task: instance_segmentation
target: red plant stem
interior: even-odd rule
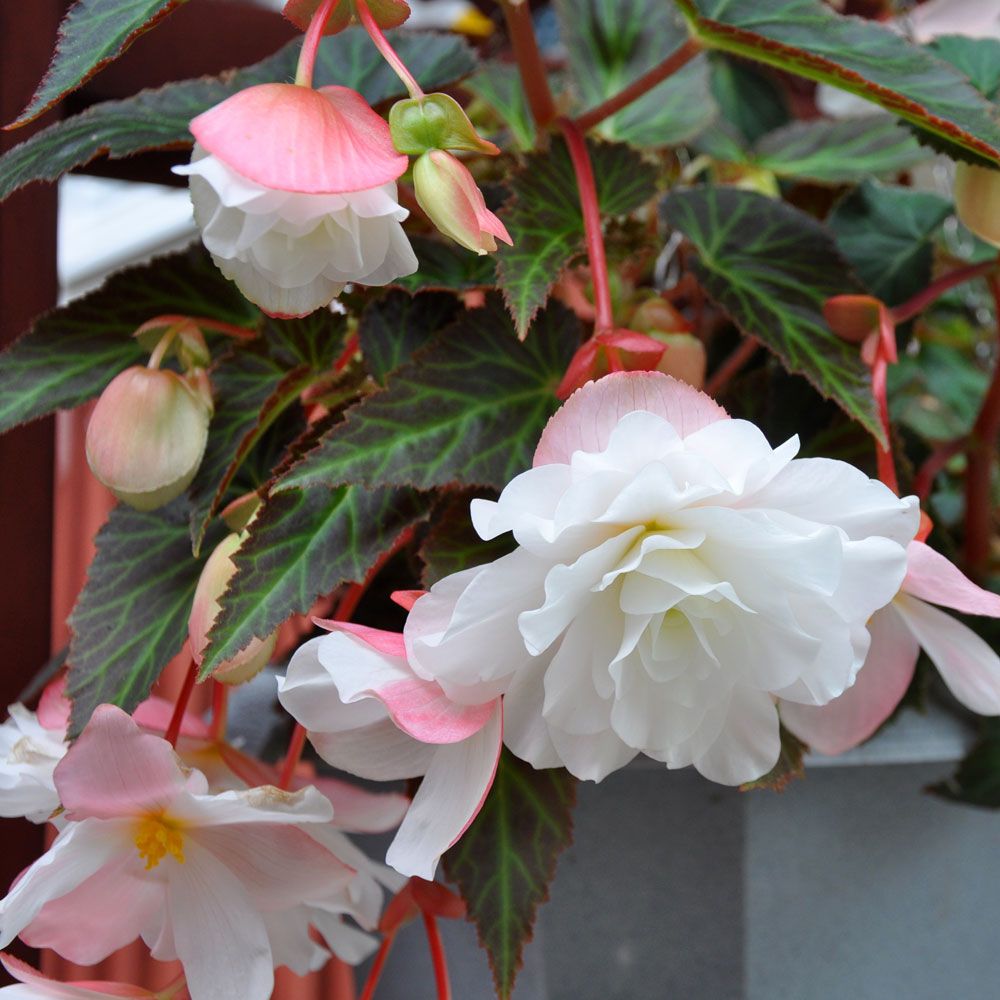
[[[585,132],[640,98],[649,91],[684,67],[702,51],[702,46],[696,39],[690,38],[662,62],[645,73],[617,94],[576,118],[576,124],[581,131]]]
[[[198,664],[192,659],[191,663],[175,705],[173,714],[165,734],[165,739],[175,748],[179,736],[184,716],[197,680],[198,670]]]
[[[935,448],[923,463],[914,479],[913,489],[922,505],[926,502],[937,476],[954,456],[965,450],[968,440],[968,436],[964,436],[942,444]]]
[[[285,791],[290,787],[291,781],[304,749],[306,738],[306,728],[300,724],[296,722],[281,770],[277,787]]]
[[[212,740],[217,742],[224,739],[226,730],[229,686],[214,680],[212,695],[212,717],[210,733]]]
[[[991,381],[968,442],[968,463],[965,488],[966,510],[966,526],[964,548],[966,569],[972,576],[982,578],[988,568],[993,517],[992,492],[992,475],[996,455],[997,439],[1000,434],[1000,358],[997,359]],[[989,281],[995,304],[997,321],[1000,327],[1000,277],[994,275]]]
[[[710,396],[716,396],[723,391],[733,377],[739,373],[754,356],[760,348],[760,343],[754,337],[746,337],[742,342],[713,374],[704,387],[704,392]]]
[[[449,978],[445,953],[436,920],[433,915],[423,911],[423,920],[428,940],[434,970],[437,993],[437,1000],[451,1000],[452,995]]]
[[[355,0],[355,8],[362,24],[383,57],[404,84],[411,98],[423,98],[424,93],[419,84],[395,51],[371,13],[366,0]]]
[[[155,318],[165,326],[179,324],[192,323],[200,328],[215,332],[224,333],[243,340],[255,339],[259,335],[257,331],[205,317],[174,314],[166,314]]]
[[[359,349],[360,342],[359,333],[354,333],[349,337],[341,354],[334,363],[334,370],[339,373],[349,364]]]
[[[583,134],[575,123],[565,118],[560,118],[558,122],[566,140],[578,186],[584,223],[586,245],[593,282],[596,314],[594,336],[611,332],[614,328],[612,302],[600,211],[595,180],[589,154]]]
[[[888,361],[881,353],[872,367],[872,392],[875,399],[881,425],[886,437],[887,445],[883,446],[879,440],[875,439],[878,478],[895,493],[899,495],[899,487],[892,447],[891,429],[888,410],[887,389]]]
[[[327,22],[338,5],[339,0],[323,0],[311,20],[304,39],[300,52],[295,79],[296,84],[307,87],[312,87],[314,68],[318,50]]]
[[[531,15],[530,5],[527,1],[517,3],[507,0],[502,0],[502,7],[522,82],[532,115],[539,129],[544,129],[554,121],[558,113],[549,85],[545,65],[538,47]]]
[[[994,260],[978,264],[965,266],[940,277],[927,288],[910,299],[890,310],[893,323],[897,326],[915,317],[950,289],[981,276],[986,276],[998,268],[998,261]]]
[[[394,942],[395,933],[385,936],[374,959],[362,993],[359,1000],[372,1000],[390,950]]]

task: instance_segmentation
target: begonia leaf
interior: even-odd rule
[[[402,25],[410,15],[410,9],[405,0],[367,0],[367,4],[373,18],[381,28],[390,29]],[[330,15],[324,28],[323,35],[332,35],[342,31],[351,24],[359,23],[356,5],[352,0],[340,0]],[[283,9],[284,16],[304,32],[307,28],[323,0],[288,0]]]
[[[951,778],[930,786],[927,790],[945,799],[966,804],[995,809],[1000,808],[1000,723],[993,719],[983,721],[982,737],[963,760]]]
[[[832,399],[876,436],[882,436],[871,395],[869,372],[856,346],[846,344],[831,331],[822,314],[822,305],[828,298],[861,290],[828,231],[811,217],[789,205],[754,193],[733,188],[706,187],[671,192],[664,205],[668,221],[691,241],[698,253],[693,268],[709,296],[717,302],[744,333],[757,337],[774,352],[789,371],[806,376],[822,395]]]
[[[368,487],[409,485],[424,490],[454,483],[500,487],[528,467],[545,422],[556,408],[555,388],[580,340],[580,324],[574,315],[557,303],[538,316],[525,343],[516,338],[499,296],[491,295],[485,307],[464,312],[459,320],[387,379],[386,388],[356,404],[278,484],[277,489],[361,483]]]
[[[576,88],[585,107],[594,106],[613,96],[663,59],[672,50],[678,48],[687,38],[684,22],[678,11],[660,0],[557,0],[556,7]],[[604,137],[647,147],[672,146],[692,138],[712,122],[719,112],[712,93],[709,64],[705,56],[700,56],[621,111],[601,122],[597,129]]]
[[[294,613],[307,613],[317,598],[344,583],[361,581],[380,555],[387,551],[405,530],[425,516],[428,503],[412,490],[384,488],[368,491],[354,485],[334,490],[321,487],[287,490],[267,499],[249,528],[249,536],[233,558],[237,569],[225,594],[203,659],[201,677],[207,676],[220,663],[235,656],[256,637],[263,638]]]
[[[418,554],[423,565],[422,584],[429,588],[446,576],[495,560],[512,551],[515,545],[512,535],[506,533],[487,541],[481,539],[474,530],[470,515],[471,492],[447,497],[430,518],[431,526],[420,547]]]
[[[449,240],[417,235],[411,238],[411,244],[418,259],[419,267],[414,274],[395,279],[392,285],[413,292],[424,290],[449,290],[457,292],[493,287],[496,281],[495,263],[490,255],[477,255]]]
[[[859,95],[958,148],[1000,165],[1000,125],[990,104],[955,67],[878,23],[837,14],[819,0],[674,0],[688,20],[692,35],[707,47],[750,58]]]
[[[768,790],[783,792],[791,782],[805,777],[805,769],[803,759],[808,746],[783,727],[780,731],[781,748],[778,759],[772,770],[753,781],[740,785],[740,791]]]
[[[721,110],[720,122],[708,132],[718,131],[721,122],[733,127],[743,141],[752,143],[789,122],[791,114],[787,95],[776,79],[777,75],[766,67],[741,60],[720,52],[711,52],[709,56],[712,72],[712,93]]]
[[[80,87],[106,65],[125,51],[133,41],[186,0],[77,0],[69,10],[62,21],[52,63],[29,104],[10,127],[26,124],[40,115],[68,93]]]
[[[562,271],[581,251],[584,234],[583,221],[575,175],[565,142],[557,137],[546,152],[533,153],[526,157],[522,168],[510,177],[511,197],[499,214],[510,232],[514,246],[500,249],[496,274],[520,335],[526,331],[538,309],[543,305]],[[638,208],[653,195],[657,171],[635,151],[622,144],[589,142],[588,146],[595,177],[601,211],[606,216],[624,215]]]
[[[930,154],[914,137],[911,131],[891,116],[879,114],[837,121],[819,120],[795,122],[765,136],[757,142],[750,159],[754,165],[783,177],[833,184],[853,183],[873,175],[882,176],[896,174],[928,159]]]
[[[1000,38],[976,38],[960,35],[947,35],[936,38],[928,47],[937,57],[945,60],[966,76],[973,86],[989,99],[995,99],[1000,89]]]
[[[500,1000],[510,998],[522,961],[523,946],[531,939],[538,906],[547,900],[558,857],[572,841],[572,812],[576,796],[576,780],[563,769],[536,770],[506,750],[501,754],[494,783],[478,815],[460,841],[443,858],[446,875],[457,884],[487,954]]]
[[[934,193],[881,184],[873,180],[867,180],[837,204],[828,221],[838,245],[872,294],[890,306],[898,305],[926,287],[930,283],[933,252],[932,239],[952,210],[951,201]]]
[[[222,75],[170,83],[126,99],[104,102],[36,133],[0,157],[0,200],[31,181],[54,180],[70,169],[84,165],[103,153],[115,160],[148,149],[185,147],[194,143],[188,127],[194,117],[242,89],[259,83],[286,82],[294,77],[300,42],[296,39],[258,64]],[[338,84],[359,91],[371,105],[405,95],[405,88],[375,49],[363,29],[351,29],[336,37],[323,40],[318,52],[314,78],[316,86]],[[404,33],[393,40],[397,50],[424,88],[437,89],[469,73],[476,63],[468,43],[456,36]]]
[[[437,333],[454,320],[459,310],[459,303],[453,295],[440,292],[427,292],[414,295],[391,289],[387,294],[370,303],[365,309],[361,317],[358,330],[361,349],[367,371],[379,384],[384,385],[389,374],[407,362],[416,350],[430,341]]]
[[[31,328],[0,355],[0,432],[57,410],[74,407],[100,394],[113,377],[128,366],[144,362],[148,355],[131,335],[142,323],[161,314],[179,314],[208,318],[244,327],[256,326],[261,315],[218,270],[200,247],[119,272],[98,289],[40,317]]]
[[[199,549],[210,517],[222,507],[228,489],[242,462],[271,426],[321,374],[326,373],[342,349],[346,319],[327,310],[320,310],[303,319],[266,321],[262,337],[247,346],[237,345],[212,368],[211,377],[215,404],[206,451],[189,493],[192,501],[191,534],[195,552]]]
[[[69,650],[68,692],[73,701],[71,735],[79,734],[98,705],[109,702],[131,712],[146,696],[160,673],[182,647],[187,638],[187,624],[194,592],[204,560],[192,556],[188,532],[189,510],[186,498],[179,498],[165,508],[149,512],[139,512],[123,504],[114,509],[96,539],[96,554],[88,570],[88,579],[69,620],[72,634]]]
[[[529,150],[534,146],[536,134],[535,125],[517,66],[500,62],[490,62],[464,83],[463,87],[492,108],[509,127],[520,149]]]

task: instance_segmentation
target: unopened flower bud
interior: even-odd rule
[[[242,534],[232,533],[220,542],[206,561],[197,585],[188,624],[190,646],[193,659],[200,664],[208,641],[208,636],[220,610],[220,600],[236,570],[232,557],[246,536]],[[277,636],[276,630],[264,639],[253,639],[249,646],[234,657],[221,663],[213,672],[214,679],[227,684],[239,684],[250,680],[266,666],[275,648]]]
[[[651,333],[655,332],[666,333],[689,332],[692,326],[673,305],[659,295],[655,295],[641,303],[635,311],[629,321],[629,328],[642,333]]]
[[[185,371],[195,368],[207,368],[211,363],[211,356],[202,331],[192,318],[181,316],[160,316],[148,321],[138,328],[133,335],[141,345],[152,353],[159,352],[159,361],[172,355],[177,357]],[[165,338],[169,338],[168,342],[161,346],[161,341]]]
[[[959,219],[975,235],[996,247],[1000,247],[1000,170],[961,162],[957,164],[954,188],[955,203]]]
[[[440,231],[468,249],[481,255],[497,250],[496,238],[512,245],[512,241],[502,221],[486,207],[484,198],[467,168],[456,158],[445,152],[434,150],[424,154],[417,160],[413,170],[415,193],[419,205]]]
[[[500,151],[496,145],[480,137],[462,107],[452,98],[445,94],[438,93],[399,101],[390,110],[389,123],[394,145],[398,152],[418,156],[433,150],[458,150],[497,155]]]
[[[138,510],[152,510],[164,505],[182,493],[193,480],[205,450],[211,413],[211,397],[206,374],[200,370],[191,377],[183,377],[174,372],[135,366],[117,375],[101,395],[87,428],[86,451],[88,462],[95,476],[121,500]]]
[[[649,336],[667,346],[655,370],[671,376],[699,389],[704,388],[705,382],[705,371],[708,366],[708,357],[705,352],[705,345],[697,338],[688,333],[662,333],[655,329]]]

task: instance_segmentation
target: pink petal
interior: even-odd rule
[[[387,123],[354,91],[344,87],[326,87],[319,90],[294,85],[277,83],[256,85],[239,92],[191,121],[190,129],[201,146],[247,178],[271,189],[314,194],[341,193],[371,189],[396,180],[407,168],[408,158],[395,152]]]
[[[843,694],[824,706],[805,705],[781,701],[780,716],[785,726],[814,750],[827,755],[837,755],[858,745],[870,737],[895,710],[911,682],[919,651],[919,644],[904,621],[890,604],[873,616],[868,625],[871,636],[871,644],[866,660],[853,685]]]
[[[391,600],[398,605],[408,611],[412,610],[413,606],[421,597],[429,592],[425,590],[401,590],[393,592],[390,596]]]
[[[331,632],[344,632],[355,636],[367,645],[381,653],[391,657],[405,657],[405,648],[403,634],[338,620],[317,619],[313,619],[317,626]]]
[[[174,705],[171,701],[154,696],[142,702],[134,711],[132,717],[141,727],[157,734],[165,733],[173,716]],[[180,731],[181,735],[198,739],[209,739],[211,734],[208,725],[196,715],[186,712],[183,717]]]
[[[49,683],[45,688],[40,699],[37,711],[37,718],[39,723],[43,728],[64,734],[68,728],[72,704],[66,694],[67,676],[63,672]]]
[[[982,639],[964,624],[941,610],[906,594],[901,594],[894,603],[895,608],[904,619],[919,643],[933,662],[953,695],[970,710],[985,715],[1000,715],[1000,656]]]
[[[82,734],[55,769],[54,780],[68,818],[75,820],[90,817],[106,819],[166,810],[170,804],[185,787],[185,779],[173,749],[165,740],[143,733],[131,717],[117,707],[102,704],[96,709]]]
[[[478,814],[493,783],[502,745],[502,705],[498,698],[488,723],[466,741],[436,748],[433,760],[386,856],[386,862],[402,874],[432,880],[441,855],[459,839]]]
[[[407,779],[425,774],[439,748],[416,740],[399,729],[391,719],[386,718],[381,721],[351,730],[330,733],[309,731],[309,739],[318,754],[331,765],[362,778],[381,781]]]
[[[122,983],[94,981],[63,983],[51,979],[24,962],[7,953],[0,953],[0,962],[10,975],[20,982],[34,987],[40,991],[37,995],[38,999],[47,998],[54,1000],[93,1000],[97,997],[134,998],[147,998],[155,1000],[155,995],[149,991],[140,987]]]
[[[395,792],[374,792],[349,782],[329,777],[316,777],[312,783],[334,806],[334,825],[339,829],[353,833],[379,833],[395,828],[403,818],[410,801],[405,795]]]
[[[907,548],[907,575],[903,584],[903,591],[923,600],[966,613],[1000,617],[1000,595],[984,590],[972,582],[949,560],[922,542],[914,540]]]
[[[534,466],[555,463],[569,463],[574,451],[598,452],[606,448],[611,433],[625,413],[642,410],[661,416],[672,424],[680,436],[684,437],[716,421],[729,418],[727,412],[708,396],[685,383],[658,372],[618,372],[584,386],[572,395],[549,421],[542,435],[534,457]]]
[[[205,829],[213,827],[238,825],[242,827],[264,824],[328,823],[334,814],[328,799],[311,786],[292,792],[266,785],[241,791],[232,790],[213,795],[186,795],[178,797],[172,804],[170,816],[191,826]]]

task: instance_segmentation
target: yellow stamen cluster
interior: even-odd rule
[[[180,863],[184,864],[183,837],[180,829],[159,817],[147,817],[138,823],[134,841],[140,857],[146,861],[145,867],[147,871],[155,868],[168,853]]]

